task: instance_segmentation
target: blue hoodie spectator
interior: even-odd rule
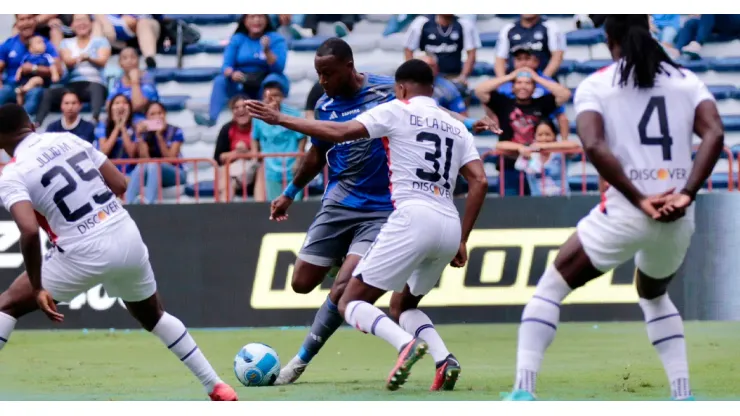
[[[226,106],[230,98],[240,93],[254,99],[259,98],[259,93],[264,80],[270,74],[283,74],[286,62],[288,49],[285,39],[279,34],[273,30],[269,17],[265,15],[243,15],[235,32],[226,48],[222,68],[222,73],[215,78],[209,108],[208,118],[196,113],[195,120],[197,124],[211,126],[215,125],[219,114]]]
[[[656,37],[663,45],[672,45],[681,27],[681,20],[679,14],[652,14],[651,17],[656,30],[657,30]]]

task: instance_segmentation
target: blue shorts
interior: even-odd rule
[[[135,38],[136,34],[132,32],[125,22],[122,17],[108,15],[108,18],[115,30],[116,36],[116,40],[124,42],[128,41]]]

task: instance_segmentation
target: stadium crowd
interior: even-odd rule
[[[36,122],[50,132],[71,131],[93,144],[112,159],[131,162],[120,166],[131,177],[126,203],[155,203],[161,195],[161,189],[186,184],[189,171],[178,160],[187,132],[168,122],[168,108],[160,99],[156,82],[158,54],[169,52],[177,38],[178,19],[162,15],[28,15],[15,15],[11,33],[0,47],[0,103],[21,103]],[[389,18],[382,36],[404,35],[403,58],[423,57],[437,75],[435,96],[440,106],[467,116],[471,107],[481,103],[487,116],[498,121],[503,131],[495,145],[495,166],[502,178],[501,195],[566,195],[571,189],[564,181],[565,159],[577,157],[580,142],[573,136],[564,105],[571,99],[572,92],[557,79],[567,53],[566,34],[556,23],[540,15],[519,15],[499,30],[495,60],[475,54],[482,44],[474,15],[394,15]],[[284,102],[291,92],[289,49],[291,42],[316,36],[319,25],[329,26],[336,37],[349,36],[363,15],[241,15],[226,45],[218,75],[214,73],[207,110],[194,112],[194,123],[217,131],[213,158],[218,167],[218,186],[212,191],[221,200],[229,200],[236,194],[245,193],[260,201],[275,199],[290,180],[301,156],[272,157],[268,154],[302,153],[310,143],[301,134],[250,118],[244,99],[260,99],[288,114],[310,116],[324,89],[316,81],[303,109],[293,108]],[[685,19],[678,15],[651,15],[652,31],[673,58],[700,60],[703,46],[713,35],[735,40],[740,36],[740,15],[692,15]],[[493,77],[471,86],[469,80],[478,62],[491,61]],[[603,23],[602,15],[576,15],[573,19],[578,28],[599,28]],[[197,29],[185,24],[183,33],[197,42]],[[218,127],[219,116],[228,107],[232,120]],[[61,118],[45,125],[46,118],[60,110]],[[89,120],[82,119],[83,109],[91,114]]]

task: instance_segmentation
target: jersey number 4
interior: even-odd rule
[[[646,145],[661,146],[663,159],[665,161],[669,161],[672,159],[671,148],[673,141],[670,135],[668,123],[665,96],[655,96],[651,97],[638,125],[638,130],[641,144]],[[650,120],[655,112],[657,112],[660,137],[648,137],[647,128]]]
[[[435,153],[427,152],[424,154],[425,160],[433,162],[433,172],[428,172],[420,168],[416,170],[417,177],[422,180],[437,183],[443,178],[445,182],[442,186],[446,189],[450,190],[449,173],[452,156],[452,148],[454,143],[451,138],[445,138],[445,166],[442,174],[440,174],[440,169],[441,165],[439,160],[442,155],[442,139],[436,134],[428,132],[421,132],[416,137],[416,142],[430,142],[434,143],[435,149]]]
[[[55,177],[60,176],[65,180],[67,184],[53,195],[53,200],[63,217],[69,222],[76,222],[94,210],[91,203],[87,202],[78,209],[71,211],[64,199],[72,194],[77,190],[78,182],[64,166],[58,165],[48,170],[41,178],[41,185],[46,188],[50,185]],[[86,152],[82,151],[66,160],[66,163],[73,169],[76,174],[82,181],[89,182],[98,179],[105,183],[100,172],[95,168],[86,171],[79,165],[84,161],[90,160]],[[103,204],[111,199],[115,195],[109,190],[92,197],[93,201],[98,205]]]

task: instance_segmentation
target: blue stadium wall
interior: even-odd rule
[[[268,205],[258,203],[149,206],[128,207],[148,245],[160,292],[167,309],[192,327],[243,327],[308,325],[327,294],[331,280],[307,296],[295,294],[290,287],[290,274],[305,232],[319,206],[318,202],[306,202],[292,206],[290,221],[279,223],[268,222]],[[438,286],[422,303],[436,323],[517,322],[526,301],[530,298],[539,277],[577,223],[598,201],[597,197],[580,196],[569,198],[492,198],[488,200],[468,245],[471,260],[465,269],[446,269]],[[671,296],[687,319],[714,320],[740,320],[740,236],[740,220],[729,214],[740,210],[740,193],[700,195],[697,211],[697,229],[685,264],[671,288]],[[642,319],[633,285],[634,265],[629,263],[574,293],[560,314],[564,321],[622,321]],[[111,298],[98,286],[60,308],[67,322],[54,328],[136,328],[119,299]],[[0,212],[0,248],[6,248],[0,254],[0,288],[6,288],[23,269],[17,241],[17,229],[7,213]],[[52,328],[51,323],[37,311],[21,320],[18,328]],[[387,307],[387,296],[379,304]],[[464,201],[458,201],[458,208],[463,209]]]

